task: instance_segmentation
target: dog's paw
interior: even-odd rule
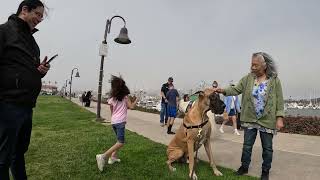
[[[198,178],[196,174],[194,172],[192,178],[191,177],[191,173],[189,176],[190,179],[195,180],[199,179]]]
[[[217,168],[215,171],[214,169],[214,174],[217,176],[223,176],[223,175]]]
[[[175,172],[176,170],[176,168],[172,166],[169,166],[170,173],[171,172]]]

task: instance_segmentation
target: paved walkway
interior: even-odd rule
[[[278,133],[274,138],[274,155],[270,177],[271,180],[284,180],[288,179],[293,180],[315,180],[320,179],[320,137],[282,133]],[[241,155],[243,136],[243,132],[240,130],[241,136],[232,135],[232,127],[226,127],[224,135],[216,132],[213,147],[214,159],[219,166],[235,169],[239,168]],[[159,115],[131,110],[128,113],[128,118],[127,129],[131,131],[135,132],[152,140],[167,145],[170,141],[173,135],[166,135],[166,127],[160,127],[159,120]],[[262,158],[260,139],[258,136],[253,150],[251,166],[249,170],[249,175],[260,177]],[[110,111],[108,106],[102,103],[101,116],[107,120],[110,120]],[[200,159],[208,161],[204,148],[200,148],[199,155]],[[86,109],[95,113],[96,113],[96,103],[92,101],[92,107]],[[182,119],[178,119],[175,121],[174,132],[180,125]],[[74,102],[81,105],[78,99],[73,99]]]

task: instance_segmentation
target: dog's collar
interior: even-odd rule
[[[191,126],[186,126],[186,125],[184,122],[183,125],[186,129],[201,128],[207,124],[208,120],[205,121],[199,125]]]

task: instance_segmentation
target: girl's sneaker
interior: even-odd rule
[[[220,133],[224,133],[224,132],[222,125],[219,129]]]
[[[120,162],[120,159],[116,158],[112,158],[110,157],[108,161],[108,164],[114,164],[116,162]]]

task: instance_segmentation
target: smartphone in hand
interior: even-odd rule
[[[51,64],[49,63],[53,61],[51,60],[53,60],[59,55],[57,54],[53,56],[47,61],[46,65],[47,64]]]

